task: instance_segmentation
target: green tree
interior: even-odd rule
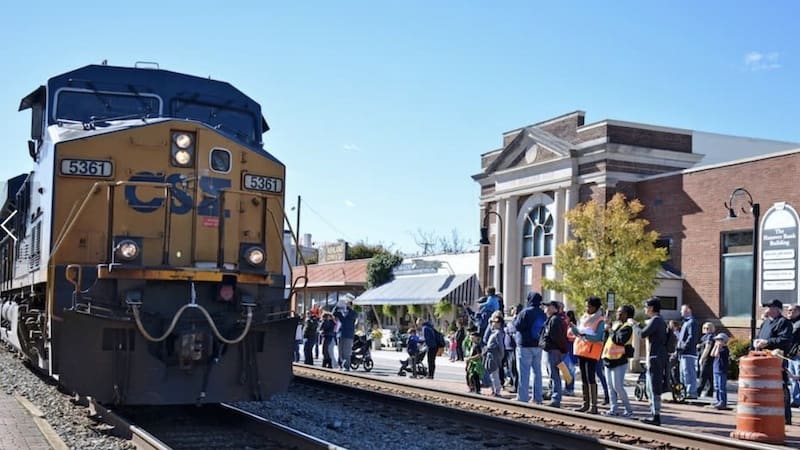
[[[390,251],[381,244],[373,245],[368,244],[362,241],[360,241],[353,245],[349,246],[347,257],[347,260],[365,259],[370,258],[383,253],[390,253]]]
[[[392,269],[401,263],[403,259],[400,255],[389,253],[382,253],[374,256],[367,264],[367,288],[373,288],[385,284],[393,279]]]
[[[604,206],[594,200],[581,204],[566,214],[574,238],[557,247],[555,270],[564,277],[558,280],[543,280],[543,287],[565,294],[575,306],[576,313],[583,313],[586,304],[581,300],[593,295],[604,299],[606,291],[614,290],[617,305],[630,304],[641,310],[644,300],[652,295],[658,284],[655,277],[662,262],[667,261],[666,249],[654,246],[658,234],[654,231],[645,231],[649,221],[636,217],[645,208],[636,198],[628,202],[623,194],[618,193]]]

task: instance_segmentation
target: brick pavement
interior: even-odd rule
[[[35,423],[34,418],[17,400],[14,396],[4,393],[0,393],[0,450],[40,450],[51,449],[51,447]]]

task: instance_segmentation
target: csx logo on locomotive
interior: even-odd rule
[[[130,177],[129,181],[168,183],[172,186],[172,201],[170,207],[173,214],[181,215],[189,213],[192,209],[194,202],[191,191],[188,187],[186,175],[180,173],[166,174],[143,171],[135,174]],[[204,197],[197,208],[197,214],[201,216],[219,216],[219,203],[217,199],[220,190],[231,187],[231,179],[204,176],[200,176],[198,182],[199,188]],[[144,213],[152,213],[162,207],[165,200],[163,196],[157,195],[151,198],[141,198],[137,191],[137,186],[125,186],[125,198],[128,205],[136,211]],[[225,216],[229,217],[230,211],[225,210]]]

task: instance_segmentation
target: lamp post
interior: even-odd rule
[[[729,201],[724,205],[728,211],[728,219],[738,218],[734,206],[735,199],[743,195],[746,196],[746,206],[749,206],[753,219],[753,242],[752,246],[753,258],[752,293],[750,331],[751,346],[755,338],[756,316],[756,305],[758,289],[758,263],[760,204],[754,202],[752,195],[744,187],[737,187],[731,192]],[[743,214],[747,214],[747,209],[743,206],[741,210]]]
[[[493,214],[497,217],[499,225],[499,230],[498,234],[499,238],[499,245],[497,251],[499,260],[498,264],[499,276],[499,286],[496,287],[505,295],[508,293],[503,292],[503,221],[501,216],[498,212],[490,210],[486,212],[483,218],[483,225],[480,230],[481,237],[480,242],[481,245],[489,245],[490,243],[488,235],[488,217]]]
[[[296,223],[295,234],[296,238],[295,243],[295,252],[294,265],[299,267],[300,263],[301,242],[300,229],[300,215],[301,201],[301,197],[299,194],[297,198],[297,203],[296,207],[292,207],[291,210],[296,210]]]

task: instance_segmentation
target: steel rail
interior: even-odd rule
[[[588,433],[605,437],[597,441],[611,446],[607,448],[653,448],[652,442],[663,444],[665,448],[693,448],[707,450],[782,450],[787,447],[730,439],[703,433],[685,431],[667,427],[652,426],[635,421],[577,412],[565,409],[558,409],[497,398],[489,398],[477,395],[417,386],[395,381],[391,381],[351,372],[345,374],[337,371],[298,364],[294,364],[295,379],[301,382],[320,383],[331,383],[331,387],[338,387],[342,389],[361,389],[366,395],[377,395],[397,401],[410,401],[426,404],[436,401],[439,406],[455,401],[462,407],[466,404],[474,405],[474,410],[491,411],[507,418],[517,424],[537,426],[523,421],[527,419],[543,423],[561,422],[570,427],[584,430]],[[614,447],[620,442],[613,442],[615,438],[625,439],[632,436],[639,437],[640,444],[630,444],[626,447]],[[453,408],[448,408],[448,414],[457,414]],[[357,386],[347,386],[348,379]],[[417,400],[412,398],[412,394],[423,399]],[[553,432],[552,425],[548,425],[549,432]],[[392,390],[403,394],[392,394]]]
[[[303,450],[339,450],[343,448],[303,432],[273,421],[268,420],[229,404],[220,404],[216,405],[205,405],[204,408],[212,409],[217,421],[223,423],[227,418],[233,421],[237,430],[276,442],[291,448]],[[169,436],[163,437],[161,433],[147,431],[148,425],[136,425],[133,420],[126,418],[126,412],[119,413],[89,398],[89,408],[92,418],[112,426],[110,433],[118,437],[130,440],[137,450],[172,450]],[[160,413],[157,420],[168,420],[168,414]],[[126,410],[134,411],[136,407],[126,407]]]

